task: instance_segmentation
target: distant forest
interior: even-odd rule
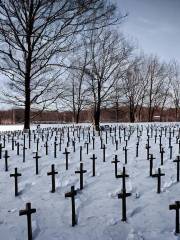
[[[73,112],[69,111],[60,112],[56,111],[31,111],[31,122],[34,123],[75,123],[74,121]],[[164,109],[163,111],[159,108],[154,109],[154,112],[152,121],[149,121],[148,116],[148,108],[143,107],[138,113],[135,117],[135,122],[170,122],[179,121],[176,117],[176,110],[173,108]],[[131,120],[128,107],[123,106],[118,109],[114,108],[116,107],[102,109],[101,117],[100,122],[131,122]],[[0,111],[0,124],[22,124],[24,120],[24,109],[10,109],[12,110]],[[80,114],[79,121],[80,123],[87,122],[93,122],[93,115],[92,110],[82,110]]]

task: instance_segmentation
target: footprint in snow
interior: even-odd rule
[[[144,240],[144,238],[141,232],[139,232],[135,233],[133,229],[128,235],[127,238],[127,240]]]
[[[8,210],[9,213],[13,213],[17,211],[17,208],[12,209]]]
[[[169,188],[177,183],[176,179],[172,179],[168,182],[165,182],[163,187],[162,188],[163,193],[164,192]]]
[[[120,218],[111,218],[107,223],[108,226],[112,226],[118,224],[120,222]]]
[[[40,231],[41,233],[39,225],[37,220],[33,220],[32,223],[32,229],[33,239],[34,239],[39,235]]]
[[[132,217],[137,214],[141,212],[142,211],[142,207],[138,207],[136,208],[130,213],[130,217]]]
[[[117,198],[117,195],[122,192],[120,191],[122,190],[118,189],[113,192],[108,193],[108,196],[111,198]]]
[[[29,190],[30,190],[32,186],[36,184],[37,183],[34,182],[30,183],[20,183],[19,186],[19,190],[21,191],[19,191],[21,194],[25,192],[29,192]]]
[[[70,185],[75,185],[78,181],[79,180],[72,178],[70,178],[62,182],[61,186],[63,187],[72,186]]]

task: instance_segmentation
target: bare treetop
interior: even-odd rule
[[[52,63],[57,62],[61,62],[64,56],[63,54],[69,51],[75,38],[80,31],[90,29],[93,23],[95,28],[108,24],[116,22],[114,16],[115,6],[111,4],[107,4],[107,1],[101,0],[81,0],[77,1],[55,0],[29,0],[25,1],[21,0],[6,0],[0,2],[0,43],[1,65],[0,69],[2,73],[6,75],[10,80],[9,84],[11,91],[4,91],[7,102],[22,106],[25,106],[25,111],[26,119],[30,119],[30,109],[32,104],[41,104],[44,108],[48,105],[55,101],[58,96],[52,95],[53,90],[59,88],[59,76],[62,74],[61,69],[54,70]],[[25,127],[29,129],[29,121]]]

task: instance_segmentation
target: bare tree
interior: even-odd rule
[[[91,104],[93,109],[93,113],[94,123],[97,131],[99,128],[100,118],[101,112],[101,107],[107,104],[107,102],[111,100],[111,96],[113,91],[113,87],[116,81],[117,75],[121,68],[123,68],[127,63],[127,59],[132,50],[132,48],[123,37],[120,37],[116,31],[110,31],[102,29],[102,30],[93,31],[89,37],[89,41],[87,44],[87,50],[89,55],[90,61],[89,65],[87,66],[85,71],[88,77],[89,90],[92,96],[89,100]]]
[[[111,99],[113,107],[115,107],[116,121],[117,122],[119,122],[119,111],[120,105],[122,102],[123,91],[122,90],[122,80],[121,76],[118,76],[117,74],[116,80],[113,87],[113,92],[111,96]]]
[[[87,30],[90,23],[96,19],[96,24],[98,25],[108,18],[114,20],[113,15],[115,8],[113,4],[108,5],[106,0],[79,0],[75,1],[59,0],[0,0],[0,48],[1,64],[0,71],[9,78],[9,89],[3,93],[8,103],[17,104],[25,108],[24,115],[24,129],[30,129],[30,110],[33,104],[39,104],[44,108],[48,105],[55,102],[60,93],[53,95],[59,91],[53,91],[59,87],[59,77],[62,73],[61,70],[53,70],[53,63],[58,61],[64,57],[63,54],[69,51],[75,36],[82,30]]]
[[[68,82],[67,80],[66,87],[66,93],[63,99],[65,103],[65,106],[73,112],[73,119],[75,123],[79,123],[80,114],[83,109],[87,106],[87,98],[89,93],[88,92],[85,73],[86,66],[88,65],[87,52],[87,51],[83,49],[83,47],[81,47],[81,49],[76,50],[74,53],[75,57],[74,58],[76,59],[71,59],[73,67],[69,69]]]
[[[129,116],[130,122],[135,122],[136,118],[136,116],[138,109],[140,112],[140,105],[143,104],[143,100],[144,100],[148,82],[146,77],[147,76],[142,74],[143,65],[144,61],[144,57],[140,56],[141,57],[136,57],[132,60],[131,60],[127,69],[127,70],[123,76],[122,81],[122,91],[124,95],[125,101],[128,106],[129,110]]]
[[[161,63],[157,57],[151,56],[146,59],[146,69],[145,71],[147,76],[148,82],[148,84],[145,99],[144,103],[147,105],[148,109],[148,121],[153,121],[153,118],[155,110],[159,105],[162,100],[162,97],[164,93],[163,85],[165,80],[167,76],[166,64],[165,63]]]
[[[180,67],[177,61],[172,61],[174,62],[170,63],[170,69],[169,76],[171,84],[170,91],[171,98],[175,108],[176,114],[176,121],[179,121],[180,119]]]

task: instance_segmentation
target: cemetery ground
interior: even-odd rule
[[[180,137],[180,126],[176,123],[154,123],[152,124],[108,124],[112,127],[100,132],[100,137],[89,124],[73,125],[50,125],[33,126],[30,133],[22,133],[22,126],[1,126],[0,141],[0,240],[23,240],[27,239],[48,240],[112,240],[167,240],[180,239],[179,230],[179,222],[180,194],[179,171]]]

